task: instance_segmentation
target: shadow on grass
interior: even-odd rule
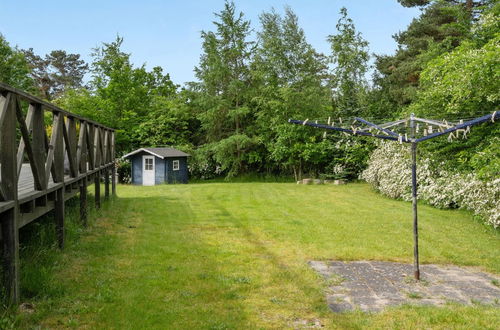
[[[183,237],[182,232],[185,223],[176,219],[193,219],[193,213],[186,203],[171,196],[126,198],[114,197],[108,202],[103,201],[101,210],[94,210],[93,195],[88,195],[88,228],[83,227],[79,218],[79,197],[66,201],[66,246],[63,252],[58,248],[52,212],[22,228],[20,232],[21,260],[21,302],[30,302],[37,308],[33,314],[15,315],[17,311],[5,311],[6,326],[23,327],[41,326],[48,319],[58,318],[61,326],[84,326],[89,323],[99,327],[102,321],[104,327],[124,327],[132,325],[151,326],[167,326],[171,325],[215,329],[238,328],[246,323],[245,307],[233,293],[231,288],[220,284],[220,277],[204,278],[203,273],[218,273],[218,262],[211,258],[203,241],[194,237]],[[141,223],[133,222],[132,217],[142,217]],[[69,273],[78,272],[66,279],[60,275]],[[75,302],[86,306],[80,309],[75,307]],[[175,209],[175,218],[167,216]],[[98,229],[105,224],[106,230]]]

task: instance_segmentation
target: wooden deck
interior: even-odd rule
[[[65,201],[77,195],[80,191],[81,181],[86,178],[87,185],[94,184],[95,178],[103,169],[93,170],[79,176],[73,179],[68,173],[64,177],[64,181],[59,183],[54,182],[50,174],[47,189],[43,191],[39,191],[34,188],[34,180],[30,165],[25,163],[22,166],[18,181],[18,201],[20,213],[20,217],[18,223],[18,229],[19,229],[40,217],[53,210],[54,198],[54,192],[59,189],[64,188],[64,199]],[[7,202],[0,202],[0,213],[13,206]],[[105,198],[109,198],[109,182],[105,191]],[[7,206],[2,207],[3,203]],[[107,179],[111,182],[110,178]]]
[[[24,92],[0,83],[0,216],[3,265],[3,279],[5,295],[9,303],[17,303],[19,299],[19,229],[53,210],[59,246],[64,248],[64,201],[78,194],[80,198],[80,215],[83,225],[86,225],[87,209],[87,186],[93,183],[95,187],[95,206],[100,207],[101,196],[100,189],[102,180],[105,187],[104,197],[109,197],[111,189],[114,195],[116,171],[114,166],[115,144],[114,130],[91,120],[73,114]],[[46,120],[51,120],[51,124],[46,124]]]

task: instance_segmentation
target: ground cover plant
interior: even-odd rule
[[[3,320],[5,326],[25,328],[171,328],[188,329],[297,328],[322,325],[328,328],[494,328],[500,321],[498,306],[450,304],[440,308],[407,306],[392,308],[377,314],[356,313],[336,314],[328,310],[324,291],[328,285],[306,264],[310,260],[379,260],[412,262],[411,208],[409,203],[390,199],[375,193],[368,184],[351,184],[343,186],[306,186],[289,183],[267,183],[263,182],[221,183],[212,183],[147,187],[118,186],[118,197],[103,205],[103,209],[91,214],[91,225],[86,231],[74,222],[70,229],[67,249],[62,252],[52,249],[48,233],[44,240],[35,235],[30,241],[22,240],[24,252],[34,248],[33,244],[46,248],[37,254],[23,253],[23,302],[33,303],[34,311],[17,314],[7,313]],[[469,213],[459,210],[441,210],[423,205],[420,209],[421,262],[472,266],[496,274],[500,273],[498,231],[472,219]]]

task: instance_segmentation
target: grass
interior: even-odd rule
[[[408,292],[408,295],[407,293],[408,298],[413,299],[422,299],[423,297],[424,296],[420,293],[416,292]]]
[[[118,197],[104,204],[102,210],[90,214],[91,226],[83,230],[75,220],[69,221],[67,247],[62,253],[55,248],[50,218],[26,228],[22,233],[22,283],[23,301],[35,305],[33,314],[4,314],[0,324],[24,328],[80,328],[239,329],[298,328],[320,323],[327,328],[495,328],[500,322],[498,308],[480,305],[466,306],[451,304],[439,308],[407,305],[371,315],[359,311],[335,315],[328,310],[324,293],[327,283],[306,264],[310,260],[379,260],[412,262],[411,204],[386,198],[374,193],[367,184],[351,184],[343,186],[306,186],[287,183],[207,183],[148,187],[118,186]],[[500,273],[498,232],[477,222],[467,212],[438,210],[427,206],[420,206],[420,234],[421,262],[473,266],[496,274]],[[77,208],[66,207],[70,218],[76,219]]]

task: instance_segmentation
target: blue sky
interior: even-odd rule
[[[172,80],[179,84],[195,79],[193,69],[198,63],[201,50],[200,31],[213,29],[214,12],[220,11],[223,7],[223,0],[187,0],[181,1],[161,0],[67,0],[18,0],[12,1],[0,0],[0,31],[11,44],[24,48],[32,47],[37,54],[44,54],[56,49],[63,49],[69,52],[81,54],[85,60],[90,61],[91,49],[101,43],[114,40],[117,34],[124,37],[123,50],[132,54],[132,60],[137,66],[146,63],[147,67],[160,66],[171,75]],[[329,46],[325,40],[328,34],[335,34],[335,26],[339,16],[339,9],[344,5],[348,10],[349,16],[354,20],[356,27],[370,44],[370,52],[380,54],[392,54],[397,46],[391,36],[404,28],[421,12],[417,9],[403,7],[395,0],[266,0],[235,0],[237,9],[244,12],[255,30],[259,29],[258,15],[273,7],[282,13],[284,5],[289,5],[296,13],[310,43],[320,52],[329,53]]]

